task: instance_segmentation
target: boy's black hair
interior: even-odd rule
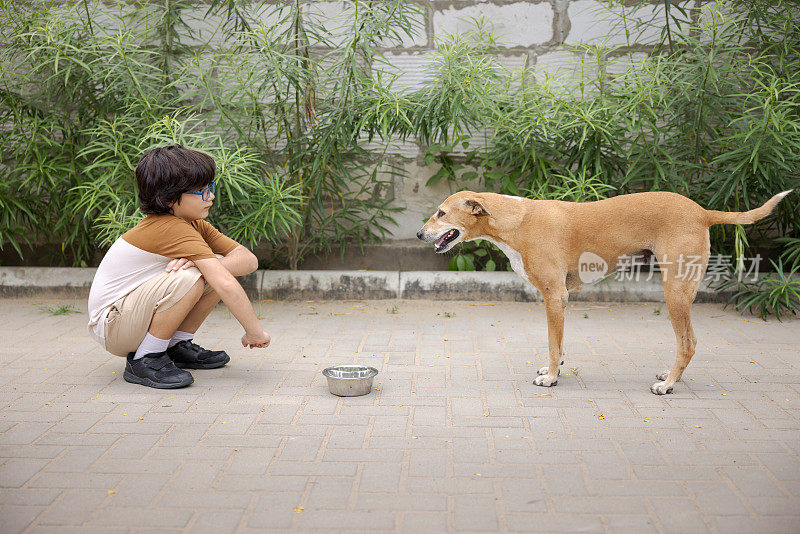
[[[215,178],[215,161],[208,154],[176,144],[148,149],[141,157],[135,172],[141,211],[146,214],[172,214],[170,204],[180,201],[181,195],[187,192],[199,190],[209,185]]]

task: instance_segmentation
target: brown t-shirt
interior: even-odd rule
[[[201,219],[196,220],[191,223],[177,216],[167,214],[163,215],[151,215],[142,220],[136,227],[123,234],[121,238],[138,249],[169,258],[184,258],[194,261],[202,259],[214,258],[216,254],[226,255],[238,246],[237,242],[218,231],[209,223]]]
[[[103,259],[96,272],[89,295],[88,309],[90,317],[89,329],[95,339],[104,346],[104,327],[105,319],[112,304],[155,276],[165,272],[166,264],[173,259],[185,258],[192,261],[214,258],[218,254],[224,256],[233,251],[240,244],[221,233],[205,220],[196,220],[191,223],[175,215],[150,215],[115,241]]]

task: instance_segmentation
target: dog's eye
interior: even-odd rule
[[[439,218],[444,216],[445,214],[446,213],[441,210],[440,209],[437,213],[437,217],[439,217]]]

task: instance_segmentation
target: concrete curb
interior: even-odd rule
[[[323,299],[395,299],[533,301],[541,301],[541,295],[534,287],[522,281],[514,272],[399,271],[293,271],[261,270],[239,279],[251,299],[296,300]],[[87,299],[96,268],[0,267],[0,297],[12,297],[50,295]],[[649,280],[627,281],[608,279],[570,294],[570,301],[601,302],[664,302],[663,292],[658,275]],[[731,293],[713,291],[704,281],[697,295],[696,302],[727,302]]]

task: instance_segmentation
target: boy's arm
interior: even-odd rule
[[[240,276],[252,273],[258,268],[258,261],[255,255],[244,246],[240,245],[218,261],[234,276]]]
[[[252,273],[258,268],[258,261],[255,255],[244,246],[240,245],[225,256],[219,259],[220,263],[234,276],[240,276]],[[195,263],[185,258],[170,260],[165,269],[166,272],[175,271],[195,266]]]
[[[245,330],[245,334],[242,338],[242,346],[259,347],[267,347],[270,342],[270,337],[263,329],[244,290],[228,269],[223,265],[221,260],[214,258],[197,260],[195,264],[202,274],[206,282],[211,286]]]

